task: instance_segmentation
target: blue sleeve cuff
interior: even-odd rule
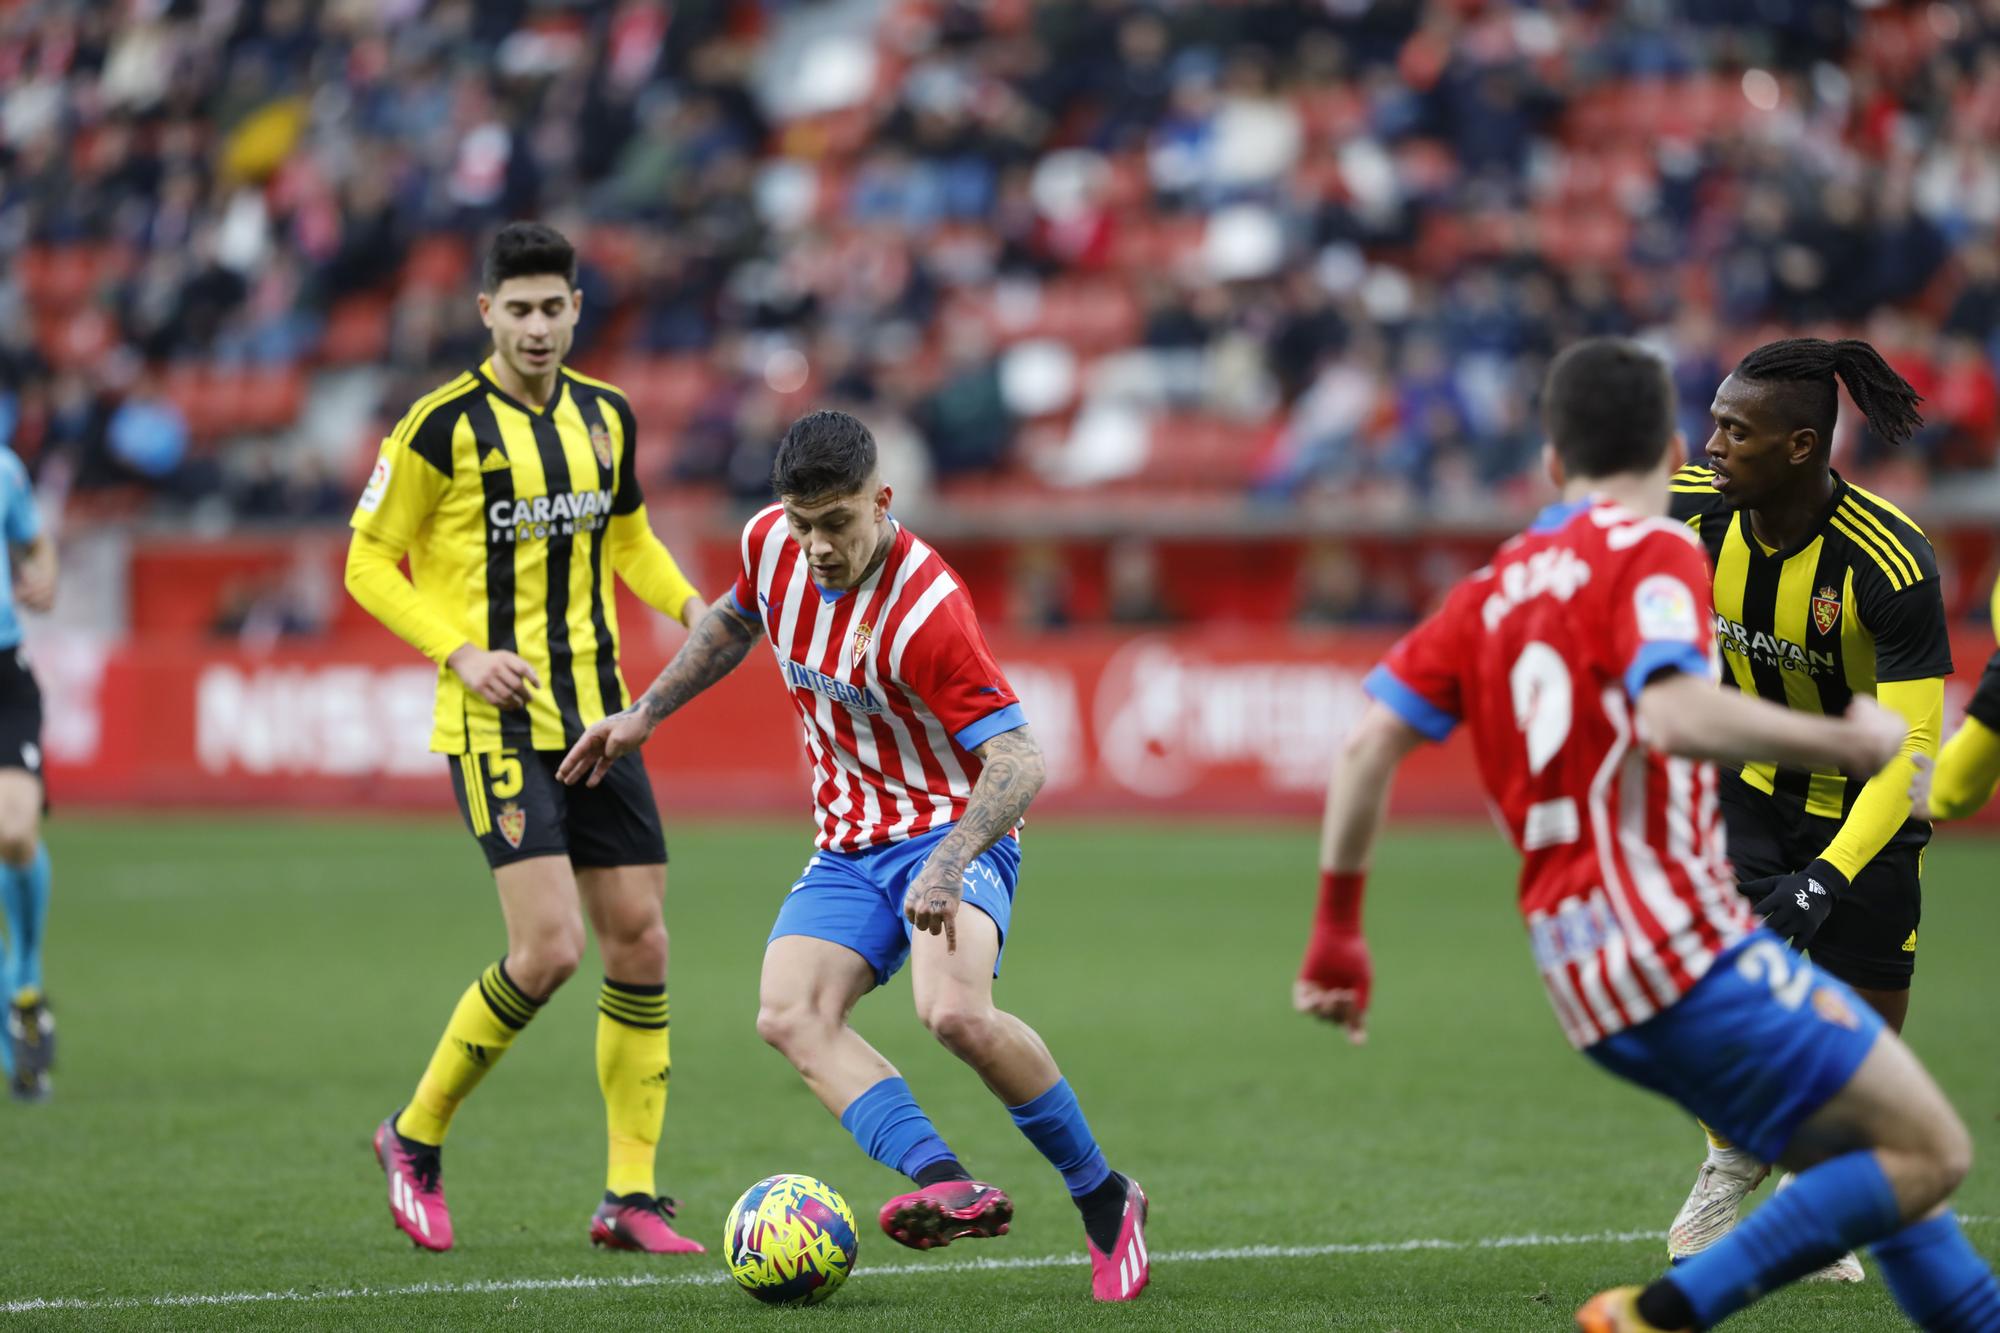
[[[956,733],[953,739],[963,749],[971,751],[984,742],[999,734],[1024,727],[1027,721],[1020,704],[1015,702],[970,724]]]
[[[761,618],[748,608],[743,607],[737,595],[733,584],[726,594],[726,601],[729,609],[743,619],[755,623]]]
[[[1425,699],[1396,676],[1385,666],[1377,665],[1364,680],[1363,689],[1368,695],[1389,708],[1406,723],[1431,741],[1440,742],[1447,739],[1458,723],[1459,719]]]
[[[1683,641],[1660,640],[1645,642],[1635,655],[1624,677],[1625,689],[1629,699],[1635,701],[1651,677],[1664,670],[1676,670],[1703,679],[1710,678],[1709,656],[1694,644]]]

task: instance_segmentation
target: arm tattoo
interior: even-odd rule
[[[684,645],[632,707],[642,712],[655,725],[711,685],[723,678],[744,659],[757,632],[756,626],[721,605],[712,605],[705,616],[695,625]]]
[[[993,736],[975,750],[984,764],[964,813],[934,852],[931,859],[953,869],[955,879],[975,857],[984,853],[1015,827],[1046,780],[1046,765],[1041,750],[1025,726]]]

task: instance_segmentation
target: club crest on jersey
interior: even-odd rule
[[[613,457],[611,437],[606,427],[599,425],[590,429],[589,436],[594,453],[601,467],[609,469],[612,465]]]
[[[518,849],[525,835],[526,811],[510,800],[503,804],[494,821],[496,828],[512,849]]]
[[[862,662],[873,639],[873,628],[866,622],[861,622],[855,632],[853,637],[852,662],[857,666]]]
[[[1825,1021],[1850,1030],[1858,1030],[1860,1021],[1841,996],[1828,987],[1819,987],[1813,992],[1812,1005],[1817,1015]]]
[[[1814,624],[1820,634],[1825,635],[1832,632],[1839,618],[1841,607],[1837,592],[1830,586],[1821,587],[1811,601],[1811,608]]]

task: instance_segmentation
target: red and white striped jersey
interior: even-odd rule
[[[1727,863],[1713,765],[1665,756],[1639,738],[1633,701],[1650,678],[1667,669],[1715,677],[1710,574],[1701,549],[1683,524],[1638,516],[1606,501],[1582,501],[1553,507],[1453,590],[1440,610],[1398,644],[1365,683],[1369,693],[1431,739],[1443,739],[1460,720],[1469,723],[1482,779],[1523,862],[1518,894],[1534,953],[1564,1032],[1582,1048],[1651,1016],[1688,991],[1722,951],[1755,925]]]
[[[962,816],[982,766],[973,750],[993,736],[1026,725],[1019,702],[993,658],[961,581],[938,554],[898,523],[887,558],[859,587],[849,592],[831,593],[816,586],[779,505],[755,514],[742,533],[742,568],[731,592],[735,611],[762,624],[800,718],[811,767],[818,847],[850,852],[900,841],[939,829]]]

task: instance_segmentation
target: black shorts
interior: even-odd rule
[[[1929,824],[1909,819],[1852,881],[1806,949],[1814,963],[1849,985],[1866,990],[1908,990],[1914,972],[1921,904],[1920,886],[1922,855],[1932,833]],[[1739,882],[1801,871],[1832,842],[1841,821],[1809,814],[1796,806],[1748,786],[1735,772],[1720,775],[1720,804],[1726,826],[1728,851]]]
[[[561,751],[512,750],[448,757],[453,788],[461,814],[493,868],[534,857],[565,856],[578,868],[665,864],[667,855],[659,814],[648,776],[637,754],[624,755],[613,764],[598,787],[566,786],[554,776],[565,754]]]
[[[42,705],[41,691],[21,648],[0,649],[0,769],[24,769],[39,779],[42,775],[43,758],[41,749]]]

